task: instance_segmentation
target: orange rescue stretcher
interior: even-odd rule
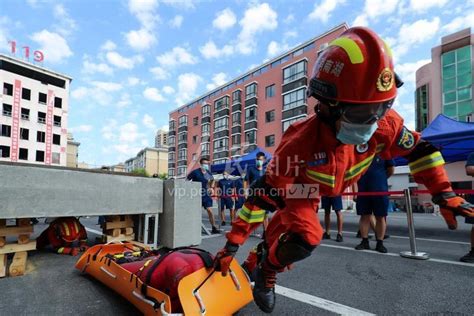
[[[134,242],[126,242],[122,243],[113,243],[102,245],[96,245],[88,249],[80,258],[76,264],[76,268],[82,272],[89,274],[112,289],[130,302],[145,315],[184,315],[232,315],[253,300],[250,280],[235,259],[231,262],[229,274],[225,277],[213,269],[204,267],[184,277],[178,284],[178,293],[183,313],[173,313],[170,298],[166,293],[147,285],[136,275],[121,266],[115,258],[120,258],[121,254],[128,253],[138,254],[142,252],[150,251],[150,249]]]

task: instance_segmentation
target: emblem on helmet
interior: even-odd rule
[[[389,68],[384,68],[380,74],[377,80],[377,90],[383,92],[389,91],[393,87],[394,83],[394,76],[392,72]]]

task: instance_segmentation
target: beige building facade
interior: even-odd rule
[[[145,169],[147,173],[151,176],[155,174],[160,174],[167,173],[168,169],[168,150],[164,148],[156,148],[146,147],[139,152],[136,157],[129,159],[125,161],[125,172],[131,172],[137,169]]]
[[[67,147],[66,151],[67,155],[66,166],[72,168],[77,168],[79,167],[78,158],[78,151],[80,144],[79,142],[75,141],[72,134],[68,132],[67,137]]]

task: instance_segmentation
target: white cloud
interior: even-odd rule
[[[352,25],[355,26],[367,26],[369,25],[368,18],[366,14],[361,14],[360,16],[359,14],[353,22]]]
[[[102,134],[102,137],[107,140],[114,140],[117,134],[116,135],[118,123],[115,119],[108,119],[106,122],[106,123],[101,130]]]
[[[130,94],[125,92],[121,94],[120,99],[116,104],[118,108],[124,108],[130,105],[131,105],[132,102],[131,101]]]
[[[142,122],[144,125],[146,127],[153,130],[156,130],[156,125],[154,120],[153,117],[147,114],[146,113],[143,117]]]
[[[174,7],[180,9],[185,9],[187,10],[196,8],[195,7],[195,0],[162,0],[163,3]]]
[[[284,51],[288,50],[289,49],[289,45],[286,43],[279,43],[275,41],[271,41],[268,45],[267,50],[267,56],[269,57],[273,57]]]
[[[140,83],[140,79],[136,77],[135,77],[132,76],[127,78],[127,82],[129,86],[135,86]]]
[[[169,73],[164,69],[161,67],[154,67],[150,69],[150,72],[155,76],[153,77],[157,80],[163,80],[168,78],[169,77]]]
[[[294,15],[293,14],[289,14],[283,21],[283,23],[287,24],[291,24],[295,19]]]
[[[5,51],[8,49],[8,45],[5,45],[9,42],[10,36],[9,32],[11,28],[11,21],[9,17],[3,16],[4,17],[0,17],[0,43],[2,43],[2,45],[0,45],[0,51]]]
[[[45,57],[45,61],[53,63],[59,63],[63,62],[66,58],[71,57],[73,53],[68,45],[66,40],[60,35],[56,33],[50,32],[44,29],[43,31],[37,32],[30,36],[31,39],[40,45],[39,50],[43,51]]]
[[[138,51],[142,51],[148,49],[152,46],[157,42],[156,38],[153,32],[145,28],[142,28],[138,30],[133,30],[128,32],[125,34],[126,40],[129,45],[129,46]]]
[[[158,89],[152,87],[148,87],[143,91],[143,95],[146,99],[157,102],[162,102],[167,101],[159,91]]]
[[[308,18],[311,20],[316,21],[320,21],[324,23],[324,24],[328,22],[328,21],[331,17],[331,13],[337,8],[336,7],[340,6],[345,3],[345,0],[322,0],[319,4],[315,3],[313,11],[309,14]]]
[[[171,19],[169,23],[172,28],[180,28],[182,24],[183,20],[183,16],[181,15],[177,15],[172,19]]]
[[[113,82],[95,81],[91,81],[90,83],[93,87],[97,88],[106,92],[113,92],[121,90],[123,87],[121,84]]]
[[[205,59],[218,58],[225,56],[229,56],[233,54],[234,52],[234,48],[230,45],[224,45],[221,49],[217,47],[213,41],[209,40],[205,45],[199,48],[199,49],[201,53]]]
[[[383,1],[377,0],[366,0],[365,2],[364,9],[361,11],[364,13],[359,14],[353,22],[353,26],[369,26],[369,19],[375,19],[381,16],[387,15],[392,13],[396,10],[400,0],[387,0]]]
[[[394,46],[392,48],[396,59],[407,53],[412,46],[425,42],[429,40],[438,33],[440,25],[440,21],[439,17],[434,17],[431,21],[424,19],[418,20],[410,24],[403,24],[400,28],[399,32],[398,37]]]
[[[452,33],[468,27],[474,28],[474,12],[470,11],[467,15],[457,17],[447,24],[442,27],[443,30],[449,33]]]
[[[62,4],[56,4],[53,8],[53,15],[57,20],[59,23],[55,28],[57,32],[65,36],[69,35],[71,32],[77,29],[77,24],[74,19],[72,19]]]
[[[415,74],[418,69],[422,66],[432,61],[429,59],[424,59],[414,62],[409,62],[400,64],[396,64],[395,69],[395,70],[400,77],[405,83],[405,85],[413,85],[415,82],[416,78]],[[410,89],[413,87],[408,87],[406,88]],[[404,88],[405,86],[401,87]]]
[[[192,99],[195,95],[198,86],[201,81],[202,83],[202,78],[198,75],[194,73],[185,73],[178,76],[178,89],[176,101],[177,105],[182,105],[186,102]]]
[[[156,21],[157,23],[158,17],[154,14],[158,6],[158,0],[129,0],[129,10],[131,14],[132,14],[139,20],[143,27],[150,29],[154,28]]]
[[[239,22],[242,28],[238,36],[236,49],[241,53],[245,55],[253,53],[257,46],[257,41],[256,36],[260,33],[276,29],[278,25],[277,18],[277,13],[272,9],[268,3],[263,3],[252,6],[245,11],[244,16]]]
[[[79,132],[89,132],[93,130],[93,126],[91,125],[80,125],[78,126],[69,128],[68,131],[72,133]]]
[[[438,7],[439,8],[444,6],[447,2],[447,0],[410,0],[410,9],[417,12],[423,12],[428,10],[434,7]]]
[[[109,40],[108,40],[103,44],[101,45],[100,49],[103,50],[108,51],[112,51],[116,50],[117,46],[113,41]]]
[[[89,90],[85,87],[81,86],[83,87],[79,87],[73,90],[72,89],[71,96],[74,99],[82,99],[88,95],[89,94]]]
[[[131,143],[135,142],[144,135],[138,132],[138,126],[134,123],[129,122],[119,127],[119,140],[120,142]]]
[[[230,28],[234,26],[236,22],[236,17],[234,13],[230,8],[227,8],[219,12],[217,12],[216,17],[213,21],[213,27],[214,27],[221,30],[225,30]]]
[[[414,130],[415,128],[415,107],[413,103],[408,103],[400,104],[399,100],[397,98],[394,103],[393,108],[403,117],[404,121],[404,125],[408,128]]]
[[[157,61],[159,62],[161,66],[166,67],[174,67],[179,65],[190,64],[196,64],[198,60],[196,57],[191,54],[184,48],[177,46],[172,49],[172,50],[165,53],[156,57]]]
[[[94,63],[90,61],[86,58],[83,62],[82,73],[87,74],[92,74],[101,73],[106,75],[110,75],[113,74],[113,70],[108,64],[102,63]]]
[[[125,57],[114,51],[110,51],[106,53],[106,58],[108,62],[118,68],[128,69],[132,69],[136,66],[135,65],[139,64],[143,62],[143,57],[140,55],[136,55],[130,58]]]
[[[226,83],[228,80],[227,76],[225,73],[221,72],[216,74],[215,74],[212,79],[212,82],[206,85],[207,90],[211,90]]]
[[[162,89],[165,94],[173,94],[175,91],[173,87],[169,86],[164,86],[163,89]]]

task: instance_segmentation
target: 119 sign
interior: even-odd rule
[[[33,60],[36,62],[43,62],[44,60],[44,55],[42,51],[36,50],[34,51],[33,52]],[[23,57],[28,60],[29,60],[30,56],[30,47],[28,46],[24,46],[21,48],[23,51]],[[14,56],[16,54],[17,48],[16,41],[10,41],[8,42],[11,48],[11,52]]]

